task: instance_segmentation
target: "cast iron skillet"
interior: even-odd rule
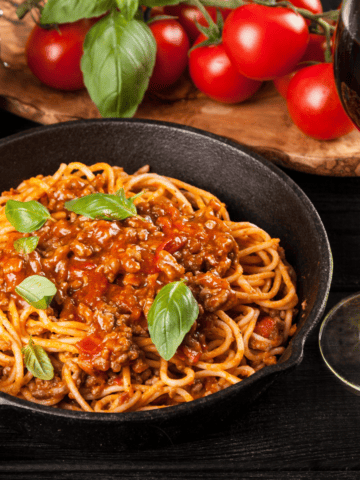
[[[268,367],[241,382],[222,391],[190,403],[164,409],[140,412],[109,414],[74,412],[34,404],[0,393],[0,408],[1,422],[43,441],[63,443],[70,446],[119,449],[163,446],[172,442],[180,442],[209,431],[243,410],[281,374],[291,370],[302,361],[305,340],[324,312],[332,276],[332,257],[325,229],[314,207],[299,187],[278,168],[244,148],[228,140],[196,129],[168,123],[131,119],[97,119],[71,122],[35,128],[2,140],[0,144],[0,192],[15,187],[24,179],[40,174],[53,174],[61,163],[79,161],[89,165],[100,161],[122,166],[129,174],[148,163],[154,172],[180,179],[212,192],[227,204],[232,219],[249,221],[261,227],[273,236],[280,238],[288,259],[297,272],[300,310],[297,320],[299,329],[277,365]]]

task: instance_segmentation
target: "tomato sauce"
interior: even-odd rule
[[[146,367],[133,336],[148,337],[146,313],[158,291],[167,283],[184,279],[192,290],[199,304],[213,311],[231,300],[231,288],[227,281],[221,278],[236,258],[238,247],[224,223],[217,221],[210,208],[208,215],[184,214],[169,200],[163,197],[148,203],[139,203],[138,214],[143,218],[133,217],[120,221],[92,220],[64,210],[64,202],[102,189],[102,183],[97,176],[91,186],[85,179],[73,179],[46,193],[40,201],[52,212],[67,212],[59,220],[47,223],[35,233],[39,236],[38,249],[26,255],[16,252],[12,241],[22,235],[10,236],[8,244],[0,253],[0,268],[4,271],[0,285],[0,302],[6,303],[13,297],[19,305],[25,303],[15,292],[15,288],[25,277],[35,274],[44,275],[56,285],[57,291],[47,313],[59,319],[86,323],[89,327],[87,336],[75,344],[79,352],[78,360],[82,368],[95,378],[100,372],[107,372],[112,375],[120,372],[123,365],[129,365],[137,375],[141,375]],[[200,323],[196,322],[193,331],[187,335],[178,351],[179,358],[189,365],[197,364],[203,349],[199,336]],[[220,209],[221,205],[213,204],[213,210]]]

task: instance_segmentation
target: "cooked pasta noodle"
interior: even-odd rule
[[[231,221],[224,204],[210,193],[177,180],[150,173],[147,165],[131,176],[121,168],[103,163],[87,166],[77,162],[61,166],[53,176],[30,178],[0,197],[0,391],[43,405],[92,412],[109,412],[140,411],[171,406],[203,397],[242,381],[259,370],[277,362],[296,329],[293,320],[298,302],[294,270],[286,261],[280,241],[251,223]],[[181,279],[185,280],[199,305],[199,316],[170,360],[162,359],[149,335],[146,317],[156,295],[163,286]],[[64,202],[96,192],[115,194],[122,187],[128,198],[143,191],[134,201],[139,215],[120,221],[93,220],[66,210]],[[5,217],[5,204],[10,199],[24,201],[37,200],[49,210],[51,217],[36,233],[39,238],[37,248],[27,255],[14,250],[13,241],[28,235],[17,232]],[[57,293],[47,309],[39,311],[15,293],[15,287],[27,277],[34,274],[47,276],[56,286]],[[29,343],[30,336],[35,344],[44,348],[53,364],[55,375],[50,381],[35,378],[26,367],[21,349]]]

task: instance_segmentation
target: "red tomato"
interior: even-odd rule
[[[161,16],[165,15],[164,7],[160,6],[154,6],[156,7],[152,7],[150,13],[150,18],[156,17],[157,16]],[[146,10],[146,7],[143,7],[144,11]]]
[[[323,11],[323,9],[322,4],[320,0],[292,0],[291,2],[295,7],[304,9],[308,10],[312,13],[316,14],[324,12]]]
[[[168,15],[176,16],[178,21],[184,28],[189,38],[192,44],[198,37],[200,33],[195,22],[197,22],[203,26],[209,26],[204,16],[197,7],[187,4],[183,4],[181,3],[177,5],[169,5],[164,8],[164,12]],[[216,22],[217,16],[217,11],[216,7],[205,7],[207,11],[210,15],[214,22]],[[232,9],[220,9],[224,20],[228,16]]]
[[[55,28],[48,29],[36,25],[31,32],[26,44],[25,53],[28,66],[34,75],[43,83],[51,87],[62,90],[76,90],[84,88],[83,77],[80,67],[80,62],[83,52],[83,42],[88,31],[95,22],[95,19],[87,20],[84,19],[73,23],[68,23],[59,25]]]
[[[221,8],[219,9],[222,15],[224,22],[226,19],[233,10],[234,9],[226,8]],[[228,0],[224,0],[225,2]]]
[[[306,51],[301,60],[301,62],[310,61],[325,62],[326,40],[325,36],[316,34],[310,34],[309,41]]]
[[[323,8],[320,0],[292,0],[291,2],[295,7],[304,9],[310,11],[311,13],[318,14],[323,12]],[[311,24],[311,21],[308,19],[306,19],[307,26]],[[282,0],[277,0],[280,1]]]
[[[271,80],[279,76],[285,75],[291,72],[304,54],[309,40],[309,32],[304,18],[300,15],[287,8],[263,6],[256,4],[249,4],[237,8],[228,16],[225,22],[222,37],[225,48],[230,58],[239,72],[248,77],[259,80]]]
[[[297,71],[304,67],[309,66],[304,62],[325,62],[326,40],[324,36],[315,34],[310,34],[310,38],[308,46],[305,53],[299,63],[292,72],[284,76],[275,78],[273,81],[274,84],[279,93],[286,99],[287,91],[290,82],[293,77]]]
[[[287,95],[288,86],[289,86],[291,80],[296,73],[296,72],[302,68],[305,68],[306,65],[304,65],[298,64],[292,72],[284,76],[275,78],[273,81],[275,87],[282,97],[286,99]]]
[[[240,74],[233,66],[222,44],[205,46],[201,46],[191,51],[189,61],[189,69],[190,75],[196,87],[206,95],[215,100],[226,103],[238,103],[245,100],[254,94],[260,87],[262,82],[250,79]],[[201,34],[194,46],[207,38]]]
[[[337,138],[347,134],[354,129],[354,125],[345,112],[338,95],[334,79],[333,66],[331,63],[323,63],[305,67],[296,73],[289,84],[287,96],[287,105],[289,113],[293,121],[302,132],[311,137],[321,140],[329,140]]]
[[[149,84],[149,89],[154,91],[162,89],[169,86],[178,80],[186,68],[188,63],[188,51],[190,47],[190,43],[187,35],[183,27],[176,20],[170,19],[154,20],[149,26],[156,41],[157,47],[156,57],[154,69]]]

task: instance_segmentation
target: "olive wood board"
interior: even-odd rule
[[[356,130],[339,139],[330,141],[318,141],[304,135],[293,123],[288,113],[285,100],[278,94],[272,82],[264,82],[259,91],[251,99],[236,105],[223,104],[212,100],[194,88],[187,71],[175,85],[157,94],[146,94],[134,117],[139,118],[172,122],[202,129],[225,137],[243,145],[260,154],[270,161],[281,166],[312,174],[332,176],[360,176],[360,133]],[[0,0],[0,107],[22,117],[41,124],[50,124],[78,119],[101,118],[100,113],[86,91],[67,92],[55,90],[40,83],[27,67],[25,56],[25,44],[30,31],[34,24],[34,19],[29,14],[21,21],[15,16],[18,3],[8,0]]]

